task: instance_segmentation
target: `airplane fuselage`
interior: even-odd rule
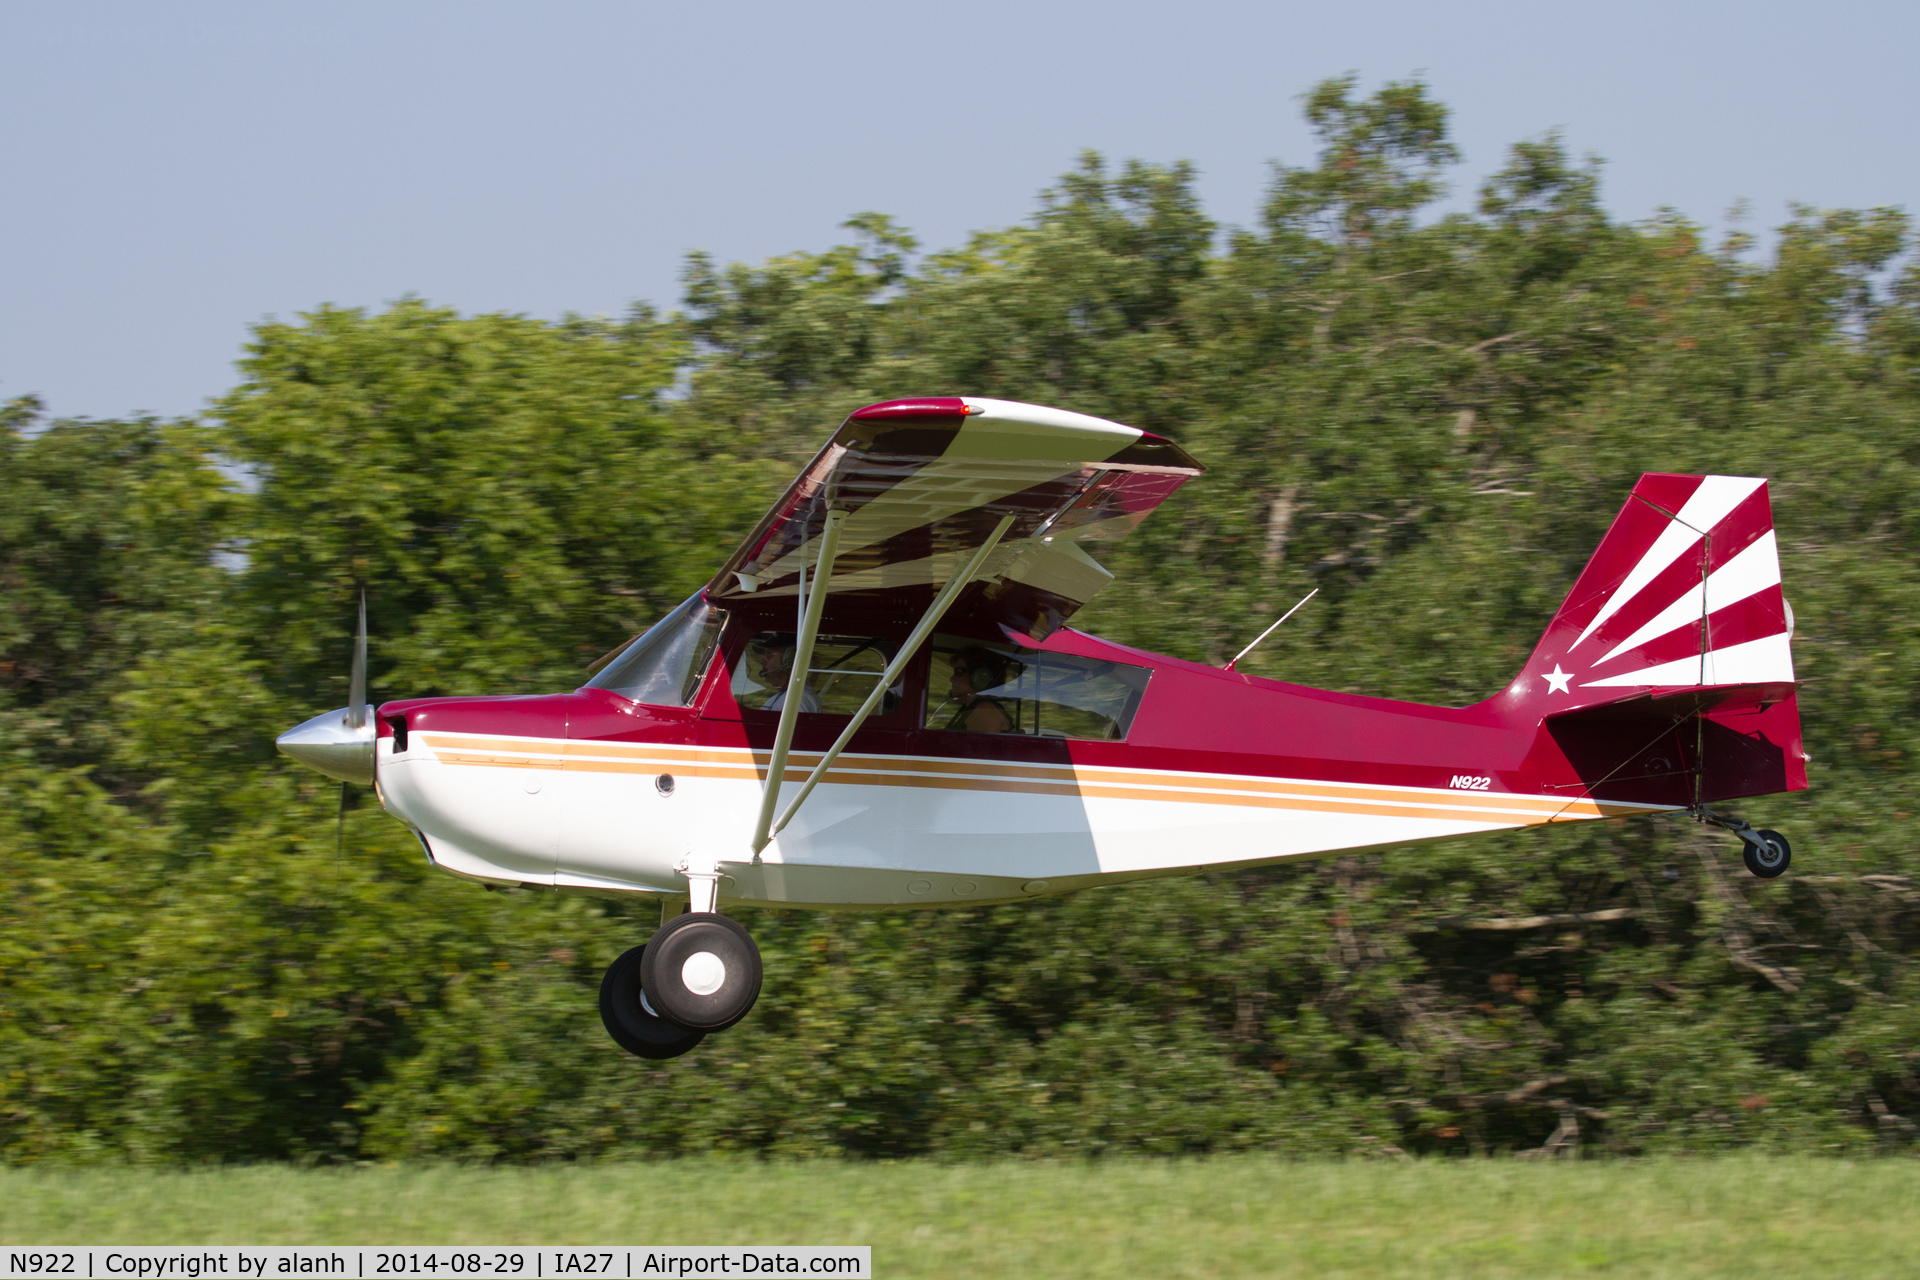
[[[1523,826],[1683,808],[1683,742],[1655,748],[1648,757],[1674,774],[1675,789],[1643,800],[1599,800],[1526,698],[1500,698],[1455,710],[1316,690],[1146,653],[1064,628],[1035,649],[1145,665],[1153,672],[1123,742],[925,728],[909,707],[864,726],[795,820],[756,860],[750,850],[777,715],[746,710],[730,695],[727,661],[715,661],[689,707],[648,706],[593,687],[558,696],[394,701],[379,708],[377,782],[384,805],[421,834],[436,866],[476,880],[667,896],[686,893],[679,868],[691,853],[709,853],[722,864],[721,897],[737,903],[803,907],[966,905],[1068,891],[1096,883],[1424,841]],[[795,791],[845,719],[803,714],[782,786]]]

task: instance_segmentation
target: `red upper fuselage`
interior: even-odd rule
[[[1685,807],[1696,799],[1691,779],[1700,743],[1688,716],[1650,696],[1592,719],[1547,723],[1550,704],[1525,689],[1511,689],[1467,708],[1449,708],[1314,689],[1147,652],[1064,627],[1033,648],[1149,666],[1154,674],[1125,741],[1099,741],[953,732],[917,724],[915,694],[924,695],[924,662],[908,669],[908,701],[890,715],[874,717],[852,740],[852,752],[1279,777],[1400,787],[1451,788],[1466,778],[1483,790]],[[739,649],[722,640],[723,661],[713,664],[692,707],[648,706],[596,688],[554,695],[399,700],[380,706],[380,735],[391,739],[400,720],[413,732],[424,730],[560,739],[765,749],[771,744],[776,714],[741,710],[724,678]],[[1804,762],[1798,750],[1797,706],[1790,687],[1707,710],[1709,774],[1701,798],[1709,801],[1804,788]],[[841,726],[839,718],[805,716],[795,736],[799,750],[825,750]]]

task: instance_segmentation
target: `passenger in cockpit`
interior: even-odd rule
[[[1001,701],[983,692],[1005,685],[1009,679],[1008,660],[990,650],[970,645],[954,655],[950,679],[950,699],[958,705],[944,729],[984,733],[1006,733],[1014,730],[1014,721]]]

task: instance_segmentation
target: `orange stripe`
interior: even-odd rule
[[[1639,806],[1499,792],[1481,793],[1371,787],[1332,783],[1125,769],[1101,766],[1014,765],[921,758],[845,756],[823,781],[857,785],[897,785],[1034,794],[1193,802],[1365,814],[1414,815],[1464,820],[1480,817],[1513,826],[1570,817],[1608,817],[1647,811]],[[661,744],[622,744],[422,734],[428,746],[487,748],[486,752],[453,750],[442,755],[448,763],[557,768],[616,773],[652,772],[665,762],[689,776],[762,780],[771,753],[733,748],[692,748]],[[819,754],[790,754],[786,782],[800,781],[819,762]],[[564,755],[569,761],[502,756],[502,748]],[[919,775],[929,774],[954,775],[951,781]],[[1228,793],[1215,796],[1196,795],[1195,791]]]
[[[520,757],[501,757],[460,752],[443,753],[439,758],[443,763],[465,765],[473,765],[535,769],[562,770],[564,766],[562,761]]]
[[[1290,811],[1487,823],[1504,826],[1527,826],[1553,821],[1555,815],[1498,813],[1482,810],[1433,808],[1409,804],[1360,803],[1278,797],[1109,787],[1080,783],[1047,784],[1012,780],[952,778],[907,778],[896,775],[831,770],[822,781],[837,784],[1112,799],[1168,803],[1193,803]],[[503,760],[490,757],[451,755],[443,758],[446,763],[472,766],[558,769],[558,763]],[[730,780],[753,780],[744,770],[697,767],[681,770],[681,776]],[[621,762],[593,772],[644,774],[656,772],[657,765]],[[800,781],[805,776],[797,772],[789,781]]]
[[[1373,788],[1354,785],[1238,776],[1130,770],[1100,766],[1071,766],[1073,775],[1080,780],[1112,785],[1124,784],[1187,787],[1234,791],[1255,791],[1340,799],[1360,798],[1381,800],[1390,803],[1420,803],[1423,796],[1445,794],[1449,803],[1473,808],[1522,809],[1550,814],[1564,811],[1568,801],[1550,797],[1534,797],[1516,793],[1451,791]],[[993,776],[1057,779],[1060,767],[981,766],[928,759],[917,759],[893,767],[919,772],[977,773]]]
[[[935,779],[904,779],[883,775],[841,774],[831,770],[823,781],[854,785],[911,786],[919,788],[1049,795],[1076,797],[1204,804],[1398,818],[1420,818],[1456,821],[1488,821],[1510,826],[1529,825],[1551,820],[1543,816],[1481,814],[1462,810],[1429,808],[1415,805],[1377,804],[1363,805],[1333,801],[1143,790],[1085,784],[1051,784],[947,778]]]

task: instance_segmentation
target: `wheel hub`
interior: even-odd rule
[[[726,964],[720,957],[712,952],[703,950],[690,955],[682,966],[681,978],[684,985],[690,992],[702,996],[710,995],[720,990],[726,979]]]

